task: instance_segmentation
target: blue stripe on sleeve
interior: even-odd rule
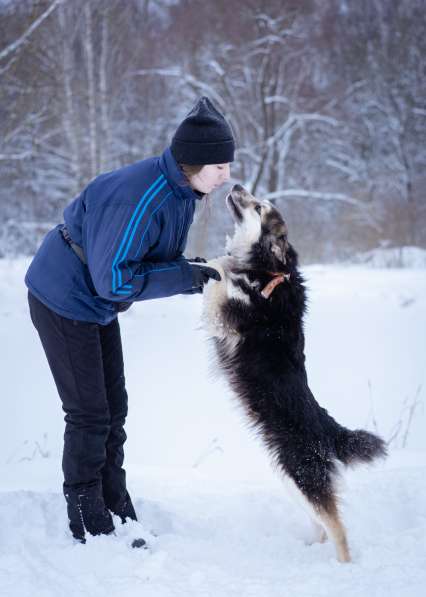
[[[159,186],[162,182],[162,187],[166,183],[164,175],[160,175],[153,184],[149,187],[140,200],[133,213],[125,232],[119,247],[112,264],[112,290],[114,293],[121,282],[121,274],[119,268],[120,258],[122,261],[125,257],[126,253],[120,257],[123,248],[139,211],[150,193],[157,187],[156,192],[160,191]]]
[[[134,236],[136,232],[140,222],[144,215],[147,209],[150,204],[155,198],[167,183],[166,179],[147,200],[144,205],[142,210],[137,219],[134,225],[132,233],[129,238],[127,244],[125,251],[121,259],[120,258],[120,263],[124,261],[130,248],[133,241]],[[121,272],[119,271],[120,286],[121,284]]]
[[[173,266],[164,268],[160,268],[156,269],[154,268],[141,274],[138,274],[134,276],[136,277],[142,277],[148,274],[155,272],[165,271],[175,269],[179,269],[179,266],[177,265]]]
[[[152,213],[148,221],[144,231],[141,238],[137,249],[135,254],[135,258],[137,258],[138,254],[141,249],[144,238],[147,232],[152,221],[153,215],[157,212],[172,193],[173,192],[169,192],[164,198],[162,201]]]

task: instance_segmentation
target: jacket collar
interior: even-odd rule
[[[199,200],[203,198],[203,195],[194,190],[187,182],[185,177],[181,169],[171,153],[170,147],[168,147],[159,158],[159,167],[166,178],[175,195],[185,199],[189,198]]]

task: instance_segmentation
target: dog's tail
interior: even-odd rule
[[[386,445],[385,441],[376,435],[363,430],[356,430],[352,431],[348,429],[343,428],[336,441],[335,445],[337,458],[346,465],[350,465],[358,463],[367,463],[371,462],[377,458],[382,458],[386,457],[387,453]]]

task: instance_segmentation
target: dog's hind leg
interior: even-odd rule
[[[284,475],[284,481],[287,489],[293,498],[303,509],[311,519],[317,534],[317,541],[323,543],[329,537],[334,543],[337,554],[337,559],[341,562],[350,562],[351,559],[346,536],[346,532],[340,518],[334,494],[330,492],[327,498],[327,503],[321,506],[316,502],[312,502],[299,488],[293,480],[288,475]]]
[[[326,542],[328,538],[327,533],[324,528],[320,525],[318,525],[318,542],[321,543],[321,544]]]
[[[321,508],[317,510],[317,516],[325,529],[328,535],[333,541],[335,545],[338,560],[341,562],[350,562],[351,560],[345,529],[341,520],[335,501],[326,508]]]
[[[324,544],[327,540],[327,534],[323,526],[316,521],[312,516],[308,516],[312,527],[312,532],[313,538],[307,541],[308,546],[313,544],[316,543]]]

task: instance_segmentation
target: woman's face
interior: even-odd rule
[[[224,164],[220,164],[204,165],[200,171],[189,179],[191,186],[196,190],[204,194],[208,194],[218,187],[230,179],[230,166],[229,162]]]

